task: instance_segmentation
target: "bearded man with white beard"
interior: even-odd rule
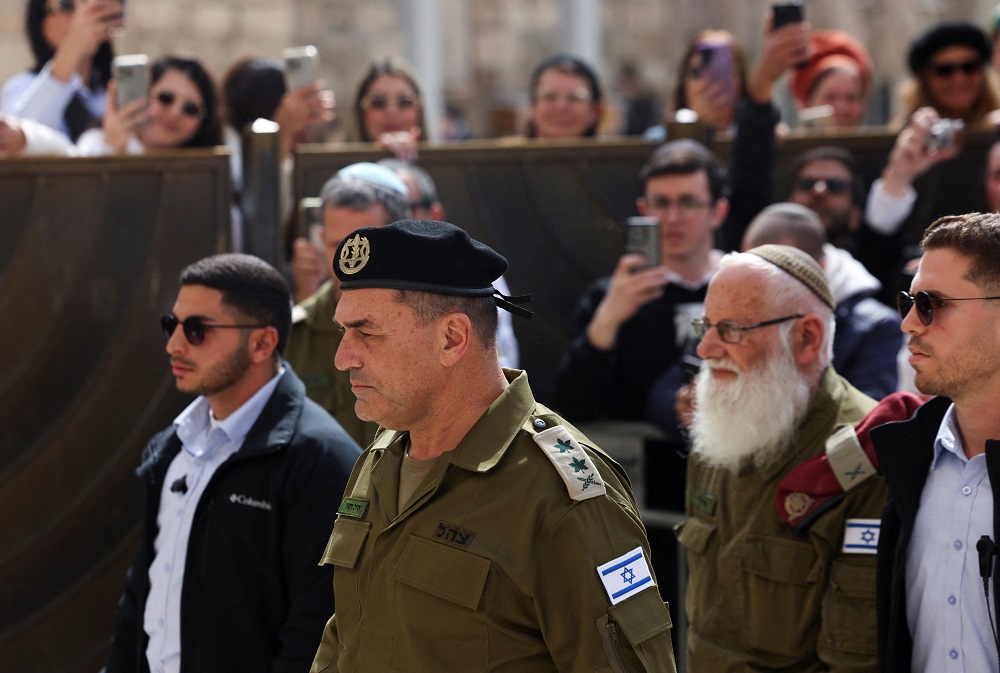
[[[810,256],[789,246],[767,245],[724,257],[707,291],[704,318],[693,321],[704,363],[696,381],[695,411],[690,429],[693,451],[687,465],[686,518],[675,531],[688,552],[689,576],[685,606],[688,620],[688,671],[876,671],[875,562],[879,519],[887,496],[881,476],[871,476],[818,507],[808,493],[797,492],[777,503],[777,490],[791,470],[809,461],[855,456],[836,431],[843,429],[857,445],[853,428],[876,403],[837,374],[831,366],[834,303],[822,270]],[[811,512],[792,525],[796,508]]]

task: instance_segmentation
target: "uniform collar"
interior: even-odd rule
[[[475,472],[486,472],[499,462],[524,423],[535,409],[536,404],[529,386],[526,372],[519,370],[503,369],[509,385],[468,432],[452,452],[450,463],[464,469]],[[398,443],[401,455],[408,432],[388,431],[376,438],[371,451],[385,450]]]

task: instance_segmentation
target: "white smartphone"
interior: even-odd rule
[[[148,57],[142,54],[116,56],[112,62],[112,72],[117,88],[116,102],[119,109],[136,100],[148,98],[149,86]]]
[[[294,91],[319,79],[319,72],[318,51],[315,46],[310,45],[299,47],[283,49],[283,57],[285,65],[285,78],[288,91]]]

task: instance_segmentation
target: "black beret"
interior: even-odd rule
[[[992,51],[992,46],[986,33],[977,25],[963,21],[946,21],[933,26],[916,39],[911,45],[908,57],[908,66],[913,74],[918,75],[936,53],[945,48],[952,46],[967,46],[977,51],[983,62],[989,62]]]
[[[402,220],[386,226],[361,228],[348,235],[338,247],[334,262],[334,270],[343,290],[366,288],[385,288],[422,291],[441,294],[467,296],[492,296],[495,291],[491,284],[508,268],[507,260],[488,246],[473,239],[461,228],[446,222]]]

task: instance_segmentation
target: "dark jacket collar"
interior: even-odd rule
[[[230,460],[241,460],[251,456],[269,453],[282,449],[290,443],[301,415],[305,397],[305,387],[288,362],[282,361],[285,372],[257,420],[250,429],[241,448]],[[139,477],[151,483],[157,483],[159,473],[163,473],[182,445],[172,425],[152,438],[144,451],[141,463],[135,472]]]

